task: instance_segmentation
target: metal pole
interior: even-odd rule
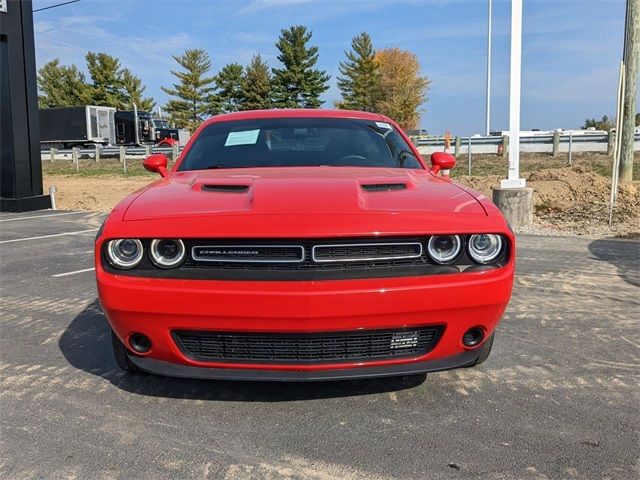
[[[614,146],[612,178],[610,195],[609,214],[608,223],[612,226],[613,218],[613,212],[617,200],[618,186],[620,167],[619,169],[621,153],[620,149],[621,145],[621,135],[618,134],[622,123],[622,113],[624,101],[624,97],[625,67],[624,62],[621,62],[620,67],[618,91],[617,104],[616,127],[616,133]]]
[[[501,188],[522,188],[526,186],[525,179],[519,177],[520,136],[519,138],[520,124],[521,75],[521,51],[522,29],[522,0],[512,0],[511,5],[511,34],[510,77],[510,113],[509,166],[508,179],[501,181]]]
[[[471,143],[471,136],[469,136],[468,141],[468,175],[471,176],[471,172],[472,168],[471,163],[472,165]]]
[[[53,185],[49,187],[49,193],[51,200],[51,208],[52,210],[56,210],[57,208],[55,196],[55,194],[57,191],[57,189],[55,185]]]
[[[490,136],[490,108],[491,86],[491,56],[492,34],[492,0],[488,0],[488,22],[487,45],[487,56],[486,79],[486,107],[485,130],[485,135]]]
[[[134,137],[136,146],[140,144],[139,135],[139,123],[137,106],[134,102],[133,106],[134,110],[134,121],[135,135]]]
[[[573,131],[571,131],[569,137],[568,157],[568,164],[571,165],[572,165],[572,147]]]

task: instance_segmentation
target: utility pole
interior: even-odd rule
[[[633,164],[635,129],[636,100],[640,50],[640,0],[627,0],[623,61],[625,65],[625,77],[624,100],[621,145],[620,180],[624,182],[631,182],[633,173]]]
[[[511,5],[511,35],[510,58],[510,82],[509,151],[509,165],[508,178],[501,181],[501,188],[522,188],[526,186],[525,179],[521,178],[519,174],[520,146],[520,113],[521,91],[521,53],[522,31],[522,0],[512,0]]]
[[[520,98],[521,94],[521,53],[522,31],[522,0],[511,0],[511,30],[510,83],[510,127],[508,156],[509,154],[509,165],[508,178],[502,180],[499,188],[493,188],[493,202],[500,209],[511,226],[516,229],[522,226],[533,224],[533,189],[526,187],[526,182],[524,178],[520,178],[519,169]]]
[[[487,43],[487,56],[486,79],[486,105],[485,132],[485,136],[490,136],[490,108],[491,86],[491,55],[492,33],[492,0],[488,0],[488,20]]]

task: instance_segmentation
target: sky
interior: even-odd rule
[[[329,108],[341,96],[336,84],[338,66],[355,35],[365,31],[370,34],[377,49],[396,47],[412,51],[419,60],[422,71],[431,81],[427,102],[421,107],[421,127],[436,135],[450,129],[455,136],[484,133],[485,111],[487,20],[487,0],[145,0],[82,0],[76,3],[34,13],[37,67],[55,58],[86,71],[84,57],[87,51],[104,52],[119,58],[122,64],[140,77],[147,88],[145,92],[162,105],[167,99],[160,86],[171,86],[174,78],[169,71],[178,67],[170,55],[178,55],[188,48],[204,48],[213,60],[213,73],[231,61],[247,64],[253,55],[259,53],[273,66],[279,66],[275,44],[282,28],[302,24],[314,32],[310,43],[319,47],[319,67],[331,75],[330,89],[322,96]],[[523,130],[533,129],[579,128],[587,117],[615,116],[616,94],[624,31],[625,0],[524,0],[523,28],[521,126]],[[493,0],[491,130],[508,130],[510,0]],[[33,0],[34,10],[56,4],[64,0]]]

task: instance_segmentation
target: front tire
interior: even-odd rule
[[[491,352],[493,344],[495,333],[495,331],[483,344],[479,349],[480,351],[480,355],[478,359],[474,363],[472,366],[476,366],[481,364],[485,362],[488,358]]]
[[[118,367],[124,371],[131,373],[140,373],[140,371],[134,364],[130,362],[125,345],[121,342],[114,332],[112,330],[112,343],[114,355]]]

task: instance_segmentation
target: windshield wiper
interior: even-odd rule
[[[220,164],[212,164],[204,168],[207,169],[219,169],[230,168],[230,167]]]

